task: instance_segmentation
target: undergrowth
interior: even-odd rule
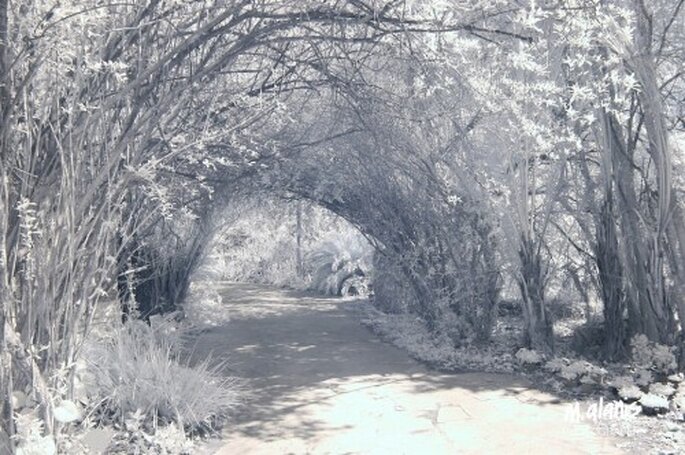
[[[160,336],[160,331],[138,321],[133,321],[121,328],[111,340],[91,347],[88,353],[90,401],[94,404],[90,414],[102,424],[112,423],[123,428],[130,427],[133,418],[136,428],[155,432],[160,427],[173,424],[191,434],[203,433],[219,427],[232,409],[239,403],[239,387],[235,379],[224,377],[221,372],[223,365],[208,358],[197,364],[192,365],[183,360],[167,336]]]
[[[424,322],[415,316],[406,313],[394,314],[383,313],[369,305],[357,305],[356,310],[361,312],[361,321],[383,339],[398,347],[407,351],[413,358],[429,364],[433,367],[441,370],[454,371],[463,371],[467,370],[508,373],[514,371],[515,363],[511,350],[511,345],[506,336],[498,338],[501,342],[494,341],[488,345],[456,346],[448,330],[436,334],[429,331]]]

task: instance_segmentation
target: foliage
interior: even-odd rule
[[[302,270],[298,271],[297,258],[298,247],[296,234],[297,228],[293,205],[276,199],[263,197],[244,201],[224,215],[226,224],[208,247],[208,253],[195,275],[196,279],[207,279],[264,283],[297,288],[311,288],[324,293],[339,295],[353,277],[365,275],[370,272],[370,248],[366,240],[349,223],[322,209],[307,204],[302,211],[300,252]]]
[[[468,370],[509,373],[515,370],[514,357],[509,353],[510,347],[505,340],[503,344],[483,346],[455,346],[453,341],[448,335],[443,333],[437,334],[428,330],[423,322],[415,316],[410,314],[386,314],[372,308],[365,307],[362,314],[362,322],[384,339],[396,346],[406,350],[413,357],[437,368],[453,371],[461,371]]]
[[[235,381],[222,375],[222,364],[213,365],[209,358],[196,365],[185,364],[167,343],[161,342],[150,327],[141,322],[131,322],[121,329],[115,338],[106,344],[93,347],[88,357],[92,374],[91,399],[95,406],[94,412],[104,421],[111,419],[116,422],[125,423],[131,414],[135,414],[139,425],[149,431],[165,425],[176,424],[188,431],[205,431],[220,425],[227,415],[238,403],[238,388]]]
[[[22,380],[40,386],[46,434],[54,432],[48,390],[54,370],[73,364],[96,307],[118,296],[129,313],[145,316],[175,307],[184,296],[199,253],[206,242],[202,233],[214,203],[230,195],[240,179],[277,157],[277,134],[292,121],[280,95],[298,81],[321,78],[318,69],[304,61],[318,54],[307,42],[314,37],[340,36],[354,48],[356,38],[396,15],[396,8],[379,10],[373,24],[364,19],[368,5],[265,2],[138,2],[103,4],[97,1],[28,3],[0,1],[0,239],[0,282],[2,356],[3,424],[12,434],[11,383]],[[397,20],[386,22],[391,29],[399,30]]]
[[[391,314],[404,313],[408,313],[411,308],[417,305],[416,300],[417,298],[411,286],[407,281],[399,265],[386,256],[379,254],[375,254],[373,258],[373,285],[372,301],[374,306],[383,312]]]
[[[601,301],[602,355],[610,360],[625,357],[630,340],[643,377],[685,366],[685,250],[683,76],[685,9],[682,2],[613,0],[602,2],[468,1],[462,2],[400,1],[153,1],[104,4],[96,0],[24,2],[0,1],[0,383],[3,426],[13,433],[12,391],[29,386],[40,401],[44,437],[55,433],[52,405],[70,398],[68,384],[94,315],[103,306],[119,300],[129,319],[176,309],[189,290],[190,279],[215,238],[231,251],[220,252],[233,268],[227,277],[339,291],[345,276],[369,265],[359,236],[333,247],[319,222],[330,215],[308,217],[318,238],[293,240],[292,213],[272,205],[264,209],[281,215],[261,234],[259,216],[233,224],[233,234],[217,234],[224,207],[239,205],[243,195],[265,194],[315,204],[347,221],[369,242],[376,256],[374,300],[381,308],[418,315],[430,333],[457,346],[487,341],[493,329],[502,280],[519,284],[528,346],[545,353],[554,347],[549,291],[571,280],[584,301]],[[210,306],[220,304],[215,295],[194,295]]]
[[[269,283],[281,286],[291,285],[298,288],[300,279],[296,276],[294,226],[292,217],[287,205],[274,200],[261,198],[253,201],[246,201],[227,211],[224,216],[225,224],[213,240],[209,250],[211,255],[206,256],[197,274],[200,279],[204,276],[219,280]]]
[[[125,427],[125,432],[118,433],[110,445],[107,449],[107,453],[115,454],[146,453],[153,453],[163,455],[184,455],[193,453],[194,448],[192,442],[186,435],[182,428],[175,424],[168,425],[151,430],[145,428],[141,423],[142,414],[138,413],[129,413]]]
[[[388,55],[384,63],[398,75],[378,81],[370,70],[364,74],[379,84],[379,89],[364,87],[363,93],[351,92],[337,112],[318,113],[317,122],[335,122],[351,133],[339,135],[332,144],[307,150],[297,162],[291,163],[271,178],[274,190],[285,190],[317,203],[351,222],[370,240],[386,270],[378,270],[379,286],[374,285],[374,300],[389,302],[394,301],[393,286],[383,286],[382,280],[397,281],[408,300],[398,304],[421,317],[432,331],[451,312],[462,320],[465,330],[452,338],[459,344],[475,339],[486,341],[491,331],[500,282],[495,257],[496,242],[487,208],[482,205],[477,184],[460,170],[460,160],[466,152],[457,141],[462,125],[469,120],[462,118],[447,121],[431,115],[431,111],[449,111],[459,96],[448,87],[437,92],[417,93],[410,76],[417,70],[414,65]],[[317,170],[323,155],[328,157],[330,173],[323,175]],[[382,296],[386,290],[392,294]],[[382,89],[392,86],[392,91]]]
[[[665,397],[670,397],[675,394],[676,390],[674,387],[669,384],[659,383],[654,383],[650,385],[648,390],[650,394],[657,395]]]
[[[43,422],[35,412],[29,412],[18,415],[16,419],[17,423],[17,429],[16,438],[18,443],[17,452],[18,455],[57,455],[57,447],[54,439],[51,435],[43,436]]]
[[[635,385],[623,385],[618,390],[618,394],[621,399],[627,402],[631,402],[639,400],[643,397],[644,393],[640,389],[640,388]]]
[[[543,361],[543,357],[538,353],[536,351],[524,348],[521,348],[516,354],[515,356],[518,361],[523,364],[541,364]]]
[[[631,343],[631,347],[632,357],[636,367],[640,369],[651,370],[661,375],[666,376],[674,371],[677,366],[676,359],[672,348],[650,341],[645,335],[641,334],[632,338]]]
[[[601,382],[607,374],[606,370],[590,363],[590,362],[577,360],[568,365],[564,365],[560,368],[559,375],[564,379],[568,381],[574,381],[578,380],[583,383],[584,379],[593,383]]]
[[[227,324],[230,320],[230,316],[226,311],[223,305],[223,297],[215,290],[213,282],[196,280],[190,284],[190,288],[183,307],[183,312],[186,319],[193,327],[199,328],[207,326],[222,326]]]
[[[311,288],[328,295],[344,295],[346,290],[349,290],[350,282],[356,278],[362,278],[371,273],[370,260],[370,248],[353,231],[349,231],[345,234],[339,234],[328,240],[323,240],[310,252],[305,257],[305,268],[311,271]]]

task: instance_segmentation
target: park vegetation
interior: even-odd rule
[[[516,300],[525,324],[520,345],[543,356],[555,353],[553,303],[564,298],[585,312],[596,360],[623,361],[647,351],[668,357],[670,374],[685,364],[685,0],[438,1],[420,0],[159,0],[124,2],[0,0],[0,447],[23,453],[48,453],[66,445],[76,425],[117,425],[130,433],[129,444],[150,444],[145,434],[167,434],[156,450],[180,451],[179,434],[199,434],[218,425],[238,401],[236,388],[210,361],[194,366],[181,359],[176,340],[149,320],[179,310],[193,294],[191,280],[208,262],[209,250],[247,257],[263,246],[240,233],[240,220],[266,201],[293,224],[285,255],[254,264],[254,274],[220,271],[219,279],[253,279],[342,295],[350,278],[383,312],[416,316],[429,333],[447,337],[455,347],[488,346],[504,298]],[[149,381],[178,380],[165,385],[171,397],[152,394],[134,372],[147,372]],[[344,222],[345,243],[330,236],[330,226]]]

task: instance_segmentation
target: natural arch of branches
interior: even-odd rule
[[[535,2],[463,2],[462,8],[439,8],[426,1],[162,1],[104,4],[94,0],[65,6],[57,2],[0,2],[0,240],[0,317],[2,410],[5,427],[12,428],[11,392],[15,383],[31,383],[42,398],[47,432],[52,431],[50,372],[72,364],[99,306],[113,299],[144,314],[181,304],[190,276],[211,235],[214,214],[241,194],[259,191],[317,203],[353,223],[375,245],[378,267],[391,272],[375,296],[381,305],[401,304],[421,317],[432,330],[450,330],[456,344],[488,340],[504,275],[512,277],[520,289],[526,323],[526,344],[544,350],[554,349],[545,295],[555,274],[571,277],[581,292],[597,294],[602,304],[605,355],[610,358],[625,356],[630,336],[644,332],[652,341],[680,347],[685,361],[685,222],[682,181],[674,176],[685,166],[676,151],[683,138],[684,38],[672,32],[683,26],[683,2],[660,1],[648,8],[639,0],[596,5],[536,7]]]

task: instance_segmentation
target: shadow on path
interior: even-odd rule
[[[222,295],[231,319],[229,324],[204,331],[194,343],[194,358],[201,359],[210,354],[226,360],[226,374],[247,379],[249,394],[245,404],[222,434],[222,439],[207,447],[207,453],[490,453],[499,450],[514,453],[616,453],[610,441],[595,434],[589,425],[565,421],[566,406],[553,396],[535,390],[526,379],[518,376],[480,373],[444,374],[431,371],[412,359],[404,352],[379,340],[342,307],[340,299],[323,298],[300,292],[274,289],[253,285],[222,285]]]

